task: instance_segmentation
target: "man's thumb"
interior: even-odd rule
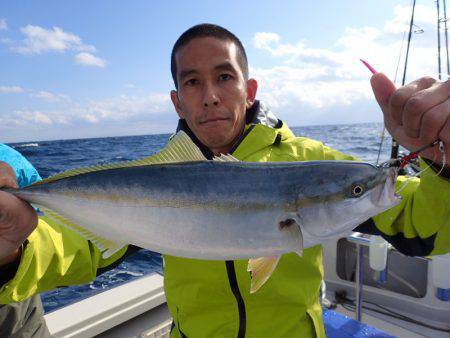
[[[373,75],[371,79],[371,83],[374,94],[377,101],[384,113],[388,107],[390,95],[397,89],[394,84],[387,76],[382,73],[378,73]]]

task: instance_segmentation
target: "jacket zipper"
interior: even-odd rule
[[[241,294],[239,288],[236,275],[234,261],[226,261],[226,266],[229,283],[234,296],[237,302],[239,315],[239,325],[238,338],[244,338],[246,330],[246,315],[245,304]]]

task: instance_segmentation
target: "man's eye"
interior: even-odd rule
[[[185,84],[185,85],[189,86],[193,86],[199,83],[198,82],[196,79],[190,79],[186,81]]]
[[[226,81],[231,79],[231,75],[229,74],[222,74],[219,76],[219,80],[222,81]]]

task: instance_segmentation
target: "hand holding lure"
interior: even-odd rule
[[[411,151],[408,155],[399,157],[399,158],[389,160],[379,166],[383,166],[398,167],[399,170],[404,168],[409,163],[414,159],[418,158],[420,152],[435,146],[439,144],[439,148],[443,156],[443,162],[442,167],[438,174],[442,171],[446,164],[446,162],[443,142],[437,138],[431,143],[427,145],[421,147],[415,151]],[[360,60],[371,72],[374,75],[378,73],[366,60],[360,59]]]

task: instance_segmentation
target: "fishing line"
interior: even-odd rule
[[[403,52],[404,45],[407,29],[405,29],[403,33],[403,35],[399,53],[393,82],[396,83],[397,81],[398,72],[401,59]],[[383,128],[380,141],[377,158],[376,163],[376,165],[378,165],[381,154],[382,149],[385,138],[386,128],[385,124],[383,122]],[[412,6],[412,1],[411,4]]]
[[[398,190],[395,191],[395,194],[399,194],[409,183],[411,180],[417,177],[421,174],[427,171],[431,166],[434,162],[434,160],[432,163],[427,166],[427,167],[422,170],[418,172],[413,175],[409,176],[404,183],[400,186]]]
[[[411,176],[403,183],[397,191],[395,191],[396,194],[400,193],[409,183],[414,178],[419,176],[426,171],[435,164],[436,156],[435,156],[430,164],[427,165],[427,167]],[[444,142],[439,140],[432,143],[434,144],[438,141],[438,148],[439,150],[442,154],[442,165],[440,169],[435,175],[435,176],[439,176],[443,171],[446,165],[446,158],[444,146]],[[403,159],[402,165],[412,159],[416,157],[411,155],[419,154],[417,153],[421,151],[422,150],[414,152],[413,152],[408,155],[409,159],[404,162],[405,160]],[[399,170],[402,168],[400,165]]]
[[[378,165],[382,149],[383,143],[384,143],[385,135],[386,128],[384,124],[383,126],[383,130],[382,131],[381,138],[379,146],[377,158],[376,163],[376,165]]]
[[[443,159],[442,160],[443,163],[441,168],[437,174],[438,175],[440,175],[443,171],[446,165],[446,156],[444,146],[444,144],[441,140],[439,143],[439,150],[442,154]]]

